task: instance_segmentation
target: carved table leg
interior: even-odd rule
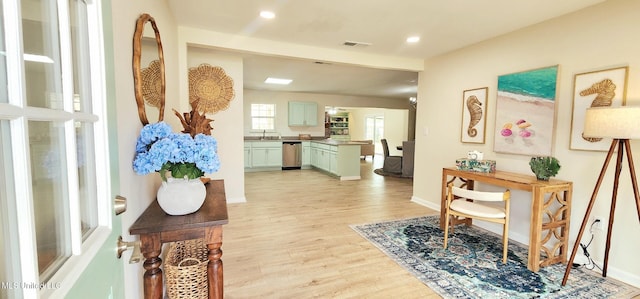
[[[540,267],[540,259],[542,224],[542,219],[544,200],[544,193],[540,187],[534,187],[532,191],[531,215],[530,222],[529,242],[528,259],[527,268],[533,272],[538,272]]]
[[[141,235],[141,252],[145,258],[143,265],[144,269],[146,270],[144,274],[144,299],[163,299],[163,278],[162,271],[160,268],[162,261],[159,257],[161,253],[161,244],[159,240],[159,235],[155,234],[150,235]]]
[[[209,298],[218,299],[222,299],[224,295],[223,288],[223,264],[221,259],[222,253],[221,247],[222,245],[222,226],[218,226],[207,229],[207,243],[209,264],[207,270],[209,294]]]

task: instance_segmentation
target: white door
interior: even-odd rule
[[[0,33],[0,177],[0,298],[123,298],[122,262],[115,258],[116,235],[121,231],[120,218],[114,215],[112,202],[116,192],[109,174],[116,170],[117,158],[109,155],[109,140],[115,138],[112,132],[107,131],[107,94],[113,94],[113,86],[107,86],[105,67],[105,49],[111,48],[111,41],[104,42],[102,31],[102,5],[100,1],[72,0],[5,0],[0,3],[2,18]],[[105,14],[110,18],[110,9]]]

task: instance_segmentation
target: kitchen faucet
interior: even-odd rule
[[[265,140],[266,129],[262,131],[264,132],[263,133],[262,140]]]

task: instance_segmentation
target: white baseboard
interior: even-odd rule
[[[618,269],[614,267],[608,267],[607,272],[607,277],[615,279],[636,287],[640,288],[640,276],[624,271]],[[596,264],[602,267],[603,262],[598,260],[593,260]],[[592,271],[597,272],[595,273],[601,274],[600,270],[595,267]]]
[[[624,271],[618,269],[614,267],[609,267],[607,271],[607,276],[609,277],[623,282],[636,287],[640,287],[640,276]],[[415,196],[412,196],[411,201],[431,209],[438,211],[440,211],[440,204],[425,200]],[[509,239],[513,240],[522,244],[528,247],[529,241],[529,236],[527,235],[515,232],[509,232]],[[502,228],[499,224],[479,222],[475,225],[479,227],[498,234],[502,234]],[[594,260],[597,265],[602,265],[602,261],[598,261]],[[593,271],[600,273],[597,268]],[[573,243],[569,249],[572,250]],[[571,253],[569,251],[567,259]],[[575,258],[574,261],[578,261]]]
[[[440,206],[439,204],[435,204],[432,202],[419,198],[415,196],[412,196],[410,201],[421,205],[434,210],[436,211],[440,211]]]
[[[244,197],[231,198],[227,198],[227,200],[226,200],[228,204],[231,203],[246,203],[246,197],[242,196]]]

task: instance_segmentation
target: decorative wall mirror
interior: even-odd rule
[[[165,100],[165,68],[162,45],[159,32],[154,19],[148,14],[142,14],[137,21],[133,41],[133,71],[135,94],[139,117],[143,125],[149,124],[149,119],[153,120],[162,121],[164,116]]]

